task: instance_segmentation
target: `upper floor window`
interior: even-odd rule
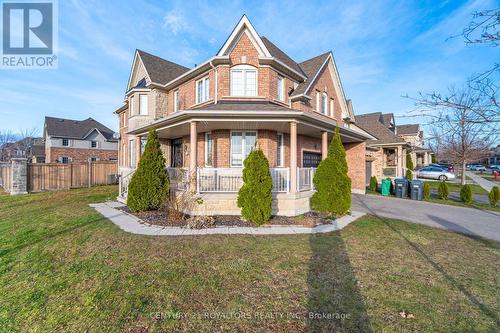
[[[321,93],[318,91],[316,91],[316,111],[319,112],[320,112],[320,105],[321,101],[320,99]]]
[[[238,96],[253,97],[257,96],[257,68],[247,65],[239,65],[231,68],[230,83],[230,92],[231,96]]]
[[[201,79],[196,82],[196,102],[197,104],[202,103],[208,100],[209,98],[209,77],[204,77],[206,78]]]
[[[129,117],[131,117],[135,115],[135,109],[134,100],[134,96],[131,96],[130,99],[130,108]]]
[[[332,98],[330,98],[330,114],[332,118],[335,118],[334,109],[334,99]]]
[[[174,98],[173,96],[174,101],[173,102],[174,108],[174,112],[177,112],[179,109],[179,92],[178,90],[174,92]]]
[[[62,146],[69,146],[69,139],[67,139],[63,138],[62,141]]]
[[[139,114],[142,115],[147,115],[148,113],[148,96],[144,94],[140,94],[142,95],[139,95]]]
[[[122,113],[122,127],[126,127],[126,111]]]
[[[327,113],[327,97],[326,93],[323,93],[321,97],[321,113],[326,115]]]
[[[284,101],[284,78],[280,76],[278,76],[277,83],[277,99],[280,101]]]
[[[97,148],[98,146],[98,142],[96,141],[91,141],[91,148]]]

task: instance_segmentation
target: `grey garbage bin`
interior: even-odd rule
[[[408,180],[403,178],[397,178],[394,180],[395,188],[395,193],[397,198],[406,198],[408,195]]]
[[[424,183],[423,181],[414,179],[410,183],[410,195],[412,200],[422,200],[423,198],[423,189]]]

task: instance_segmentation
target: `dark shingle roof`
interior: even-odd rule
[[[291,68],[297,72],[301,74],[305,75],[300,66],[284,52],[280,49],[274,44],[265,37],[261,36],[262,41],[270,53],[271,55]]]
[[[113,138],[114,132],[113,131],[99,122],[91,118],[79,121],[68,119],[49,117],[45,117],[45,122],[47,133],[47,135],[55,137],[63,137],[83,139],[93,130],[96,129],[109,141],[117,141]]]
[[[291,96],[296,96],[301,94],[306,93],[306,90],[310,83],[321,68],[322,65],[330,54],[330,52],[327,52],[320,55],[299,63],[299,65],[304,73],[307,77],[307,80],[299,84],[296,89],[292,92]]]
[[[419,133],[419,128],[420,128],[419,124],[407,124],[405,125],[400,125],[396,126],[398,135],[418,135]]]
[[[176,78],[181,75],[190,70],[190,69],[181,65],[168,61],[157,56],[153,55],[141,50],[137,50],[141,59],[150,78],[153,82],[161,84],[165,84]]]
[[[204,110],[227,110],[250,111],[292,111],[292,109],[279,105],[269,102],[261,101],[221,101],[216,104],[211,104],[197,108]]]
[[[392,143],[397,144],[404,144],[406,141],[399,137],[392,131],[388,127],[388,123],[386,126],[383,122],[384,116],[388,116],[381,113],[382,112],[373,113],[358,115],[356,117],[356,124],[361,128],[379,140],[371,140],[366,142],[369,144],[388,144]],[[388,117],[385,117],[387,121]]]

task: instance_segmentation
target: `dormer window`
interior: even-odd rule
[[[97,148],[98,146],[98,142],[96,141],[91,141],[91,148]]]
[[[235,66],[231,69],[230,81],[230,92],[231,96],[240,97],[257,97],[257,68],[247,65],[239,65]]]
[[[201,79],[196,82],[196,100],[197,104],[205,102],[209,99],[209,77],[204,77],[206,78]]]
[[[284,78],[280,76],[278,76],[277,83],[277,99],[280,101],[284,101]]]
[[[69,146],[69,139],[67,139],[63,138],[62,141],[62,146],[66,146],[65,147]]]

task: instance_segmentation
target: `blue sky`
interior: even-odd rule
[[[398,116],[404,116],[412,107],[411,101],[400,96],[408,94],[414,96],[420,91],[444,91],[449,85],[460,85],[473,73],[488,69],[498,57],[498,50],[487,46],[466,46],[460,38],[447,40],[449,36],[459,33],[470,20],[473,11],[495,7],[496,2],[487,0],[465,1],[289,1],[280,2],[236,1],[221,2],[216,6],[204,1],[145,1],[59,0],[59,67],[55,70],[0,70],[0,129],[20,130],[30,128],[42,129],[44,115],[80,119],[92,117],[117,130],[117,118],[112,112],[122,104],[134,52],[138,48],[191,68],[214,55],[223,43],[243,13],[247,15],[259,33],[267,37],[298,62],[332,49],[347,97],[352,99],[356,114],[380,111],[393,112]],[[410,118],[398,117],[397,122],[401,124],[416,121]]]

